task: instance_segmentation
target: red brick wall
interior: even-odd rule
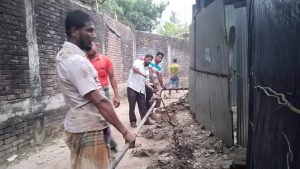
[[[32,27],[36,34],[36,38],[38,51],[39,71],[40,80],[37,85],[41,87],[41,93],[34,97],[30,94],[33,87],[30,83],[30,76],[32,72],[29,65],[29,52],[26,35],[26,13],[24,0],[12,0],[10,1],[1,1],[0,6],[0,103],[0,159],[8,157],[18,150],[30,146],[30,140],[33,140],[33,133],[48,127],[58,126],[61,122],[66,112],[63,101],[58,88],[56,72],[56,55],[61,48],[63,43],[66,39],[64,24],[66,13],[71,10],[78,9],[82,10],[90,14],[95,22],[97,37],[95,41],[98,42],[100,51],[111,58],[115,68],[115,72],[118,83],[126,82],[135,56],[139,51],[145,54],[149,52],[154,55],[158,50],[168,53],[168,46],[171,46],[171,51],[166,58],[174,51],[176,55],[177,51],[186,51],[182,48],[188,48],[187,43],[174,38],[146,33],[136,32],[115,20],[81,5],[76,4],[69,0],[34,0],[32,6],[35,13],[33,17],[36,26]],[[188,60],[188,55],[180,55],[182,65],[184,60]],[[45,125],[40,128],[36,128],[35,125],[38,121]]]
[[[134,52],[134,48],[133,43],[135,39],[134,36],[134,31],[128,27],[108,17],[105,17],[106,33],[106,37],[105,37],[107,43],[106,42],[106,47],[105,52],[107,55],[113,59],[113,63],[114,65],[118,83],[126,82],[127,79],[133,62]],[[113,56],[110,56],[112,52]]]
[[[119,35],[114,31],[110,29],[107,29],[109,30],[105,33],[107,34],[106,39],[106,54],[111,60],[113,64],[114,68],[115,76],[119,83],[124,81],[123,73],[123,66],[122,62],[123,58],[122,59],[121,44],[121,40]]]

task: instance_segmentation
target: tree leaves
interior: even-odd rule
[[[155,4],[152,0],[107,0],[100,6],[100,10],[103,11],[116,19],[126,25],[130,26],[135,29],[138,30],[143,31],[147,31],[151,32],[156,26],[158,23],[157,19],[161,17],[162,13],[165,9],[168,4],[166,3]]]
[[[177,18],[176,16],[176,12],[172,11],[171,10],[171,14],[170,21],[165,22],[165,24],[162,28],[158,30],[158,33],[164,35],[168,36],[172,36],[180,38],[183,38],[183,35],[189,32],[189,27],[187,23],[183,24],[180,24],[180,22]]]

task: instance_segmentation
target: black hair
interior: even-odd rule
[[[68,12],[66,17],[65,24],[65,31],[68,37],[72,36],[71,35],[71,28],[75,27],[75,28],[79,29],[83,27],[84,26],[86,22],[93,21],[90,15],[82,11],[78,10],[76,10]]]
[[[173,59],[173,62],[176,63],[177,61],[177,59]]]
[[[160,52],[157,52],[156,55],[157,56],[161,55],[163,59],[164,56],[164,53]]]
[[[151,57],[153,60],[153,55],[149,54],[147,54],[146,53],[145,58],[147,58]]]

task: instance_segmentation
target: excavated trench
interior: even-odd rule
[[[155,110],[156,122],[157,124],[145,129],[141,132],[140,136],[146,138],[155,142],[164,141],[166,145],[164,148],[149,147],[137,148],[130,153],[135,157],[151,157],[153,164],[146,169],[240,169],[245,168],[246,151],[243,147],[236,146],[229,148],[219,139],[213,135],[210,131],[205,130],[205,127],[196,122],[189,110],[189,107],[186,101],[186,95],[175,102],[173,102],[166,107],[159,108]]]

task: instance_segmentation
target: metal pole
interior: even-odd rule
[[[183,88],[166,88],[162,89],[162,91],[164,90],[168,90],[166,91],[171,90],[187,90],[189,89],[185,87]]]
[[[130,145],[128,144],[130,143],[125,143],[125,144],[122,150],[117,154],[115,159],[109,164],[108,169],[115,169],[125,154],[128,150]],[[150,108],[144,117],[137,129],[135,136],[136,137],[139,133],[144,124],[152,112],[157,102],[156,100],[155,100]]]
[[[188,88],[186,87],[182,88],[176,88],[178,89],[170,88],[164,88],[160,91],[159,96],[161,97],[163,91],[167,91],[178,90],[188,90]]]

